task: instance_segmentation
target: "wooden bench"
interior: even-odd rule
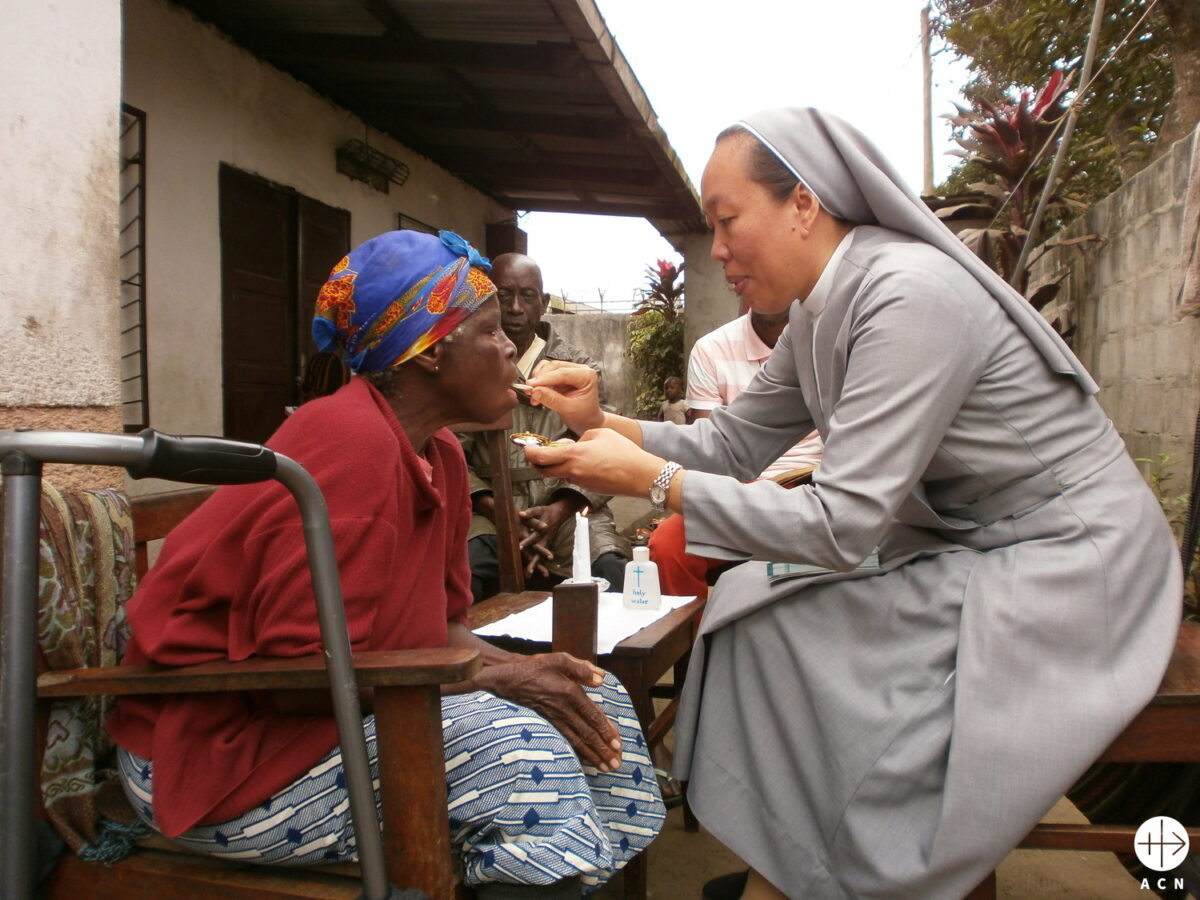
[[[216,487],[194,487],[130,498],[130,503],[133,522],[136,558],[135,567],[139,579],[145,575],[149,568],[149,545],[166,537],[169,532],[215,492]]]
[[[1096,763],[1200,763],[1200,623],[1185,620],[1181,626],[1173,655],[1156,696],[1100,756]],[[1018,849],[1100,851],[1130,854],[1134,849],[1134,838],[1139,822],[1120,824],[1038,824],[1018,845]],[[995,900],[998,893],[994,871],[968,896],[968,900]],[[1200,845],[1200,828],[1188,827],[1193,854]]]

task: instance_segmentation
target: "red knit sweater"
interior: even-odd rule
[[[446,429],[435,434],[421,460],[383,397],[363,379],[355,378],[335,394],[303,405],[271,438],[268,446],[301,462],[321,486],[329,511],[353,650],[422,648],[446,645],[448,621],[465,622],[470,599],[466,538],[470,517],[466,469],[458,442]],[[123,662],[185,665],[214,660],[296,656],[320,653],[319,630],[299,515],[292,496],[276,482],[221,488],[169,536],[158,560],[126,608],[133,634]],[[164,835],[176,836],[199,822],[219,822],[241,815],[299,777],[337,743],[332,717],[284,715],[261,704],[249,693],[122,699],[107,726],[118,745],[153,762],[154,813]]]

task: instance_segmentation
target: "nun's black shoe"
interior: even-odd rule
[[[748,880],[749,870],[745,870],[717,877],[706,882],[702,890],[702,900],[739,900],[744,892]]]

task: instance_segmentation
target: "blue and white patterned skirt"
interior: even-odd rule
[[[628,695],[618,680],[609,674],[600,687],[584,689],[622,733],[622,767],[607,774],[582,764],[567,741],[551,724],[532,710],[482,691],[443,697],[442,709],[450,826],[455,847],[462,853],[468,885],[493,881],[543,885],[578,874],[589,890],[605,882],[660,832],[665,813],[644,738]],[[355,860],[356,849],[339,749],[335,748],[298,780],[246,814],[226,822],[196,826],[174,840],[192,851],[255,863],[298,865]],[[152,827],[152,763],[121,750],[117,756],[126,793],[140,816]],[[374,716],[364,719],[372,776],[378,789]]]

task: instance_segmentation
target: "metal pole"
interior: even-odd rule
[[[334,714],[337,727],[362,879],[364,897],[368,900],[386,900],[391,890],[387,878],[382,836],[369,765],[369,760],[334,549],[325,501],[315,481],[297,462],[276,453],[276,478],[288,488],[299,505],[317,607],[319,625],[325,652]]]
[[[5,507],[3,610],[3,666],[0,686],[0,898],[26,898],[33,895],[34,739],[36,692],[35,650],[41,462],[122,465],[136,478],[153,476],[196,483],[242,483],[277,478],[293,494],[299,507],[310,565],[358,853],[365,900],[387,900],[393,893],[387,879],[378,811],[376,806],[327,509],[318,485],[299,463],[261,447],[217,438],[164,436],[148,430],[135,437],[85,433],[0,431]]]
[[[921,11],[921,34],[923,85],[923,115],[924,159],[924,180],[923,195],[930,196],[934,194],[932,138],[932,74],[930,44],[930,8],[927,4]]]
[[[1096,0],[1081,73],[1079,93],[1071,105],[1064,131],[1053,160],[1051,168],[1010,279],[1012,286],[1018,285],[1023,271],[1034,246],[1049,200],[1055,189],[1058,176],[1065,158],[1078,116],[1078,111],[1089,83],[1105,7],[1104,0]]]
[[[5,454],[2,463],[4,498],[4,549],[2,651],[0,686],[0,868],[4,898],[33,897],[35,844],[33,838],[34,804],[37,614],[41,463],[22,451]]]

